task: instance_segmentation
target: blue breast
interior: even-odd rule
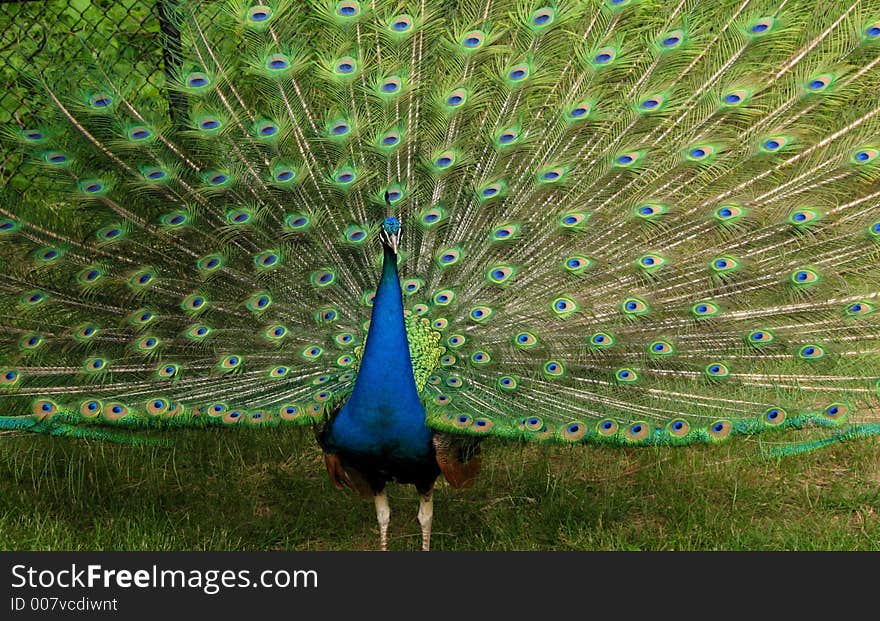
[[[405,327],[402,298],[396,264],[396,256],[387,246],[384,250],[383,271],[374,303],[366,345],[352,394],[331,423],[327,439],[334,448],[372,455],[418,460],[430,455],[432,433],[425,424],[425,413],[416,388]]]

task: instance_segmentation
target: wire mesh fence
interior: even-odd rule
[[[136,95],[140,104],[172,119],[183,107],[179,94],[166,87],[180,53],[180,37],[169,17],[174,8],[175,0],[32,0],[14,1],[0,0],[0,127],[21,129],[40,123],[42,106],[47,105],[47,94],[41,84],[52,85],[65,92],[86,92],[90,83],[106,81],[124,81],[127,91]],[[3,155],[0,161],[0,186],[24,187],[33,182],[37,170],[24,162],[19,152],[0,143]],[[87,75],[87,68],[93,72],[97,66],[105,75]],[[216,3],[204,3],[210,9]]]

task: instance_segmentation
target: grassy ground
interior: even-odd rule
[[[711,448],[611,450],[486,443],[483,472],[474,490],[453,490],[441,484],[435,496],[434,548],[445,550],[598,549],[880,549],[880,445],[875,441],[844,443],[816,453],[769,462],[758,459],[755,442],[738,442]],[[372,505],[348,493],[338,492],[328,483],[319,451],[308,431],[291,430],[275,433],[214,431],[185,435],[173,448],[133,447],[22,435],[0,436],[0,549],[136,549],[159,550],[373,549],[378,538]],[[392,485],[391,549],[418,549],[417,497],[413,489]]]

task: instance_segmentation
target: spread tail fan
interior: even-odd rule
[[[880,103],[880,4],[875,2],[629,0],[452,2],[229,0],[218,3],[179,2],[171,18],[181,34],[181,61],[169,69],[167,88],[182,107],[171,117],[158,95],[132,79],[118,59],[74,36],[64,41],[88,61],[55,66],[50,58],[20,67],[15,84],[27,114],[4,128],[3,147],[27,159],[35,181],[22,191],[7,189],[0,204],[0,428],[144,443],[182,427],[319,424],[333,415],[351,394],[363,357],[382,260],[382,222],[390,216],[400,221],[397,261],[414,380],[431,429],[453,435],[631,446],[706,443],[772,430],[826,429],[826,433],[782,434],[781,454],[880,433]]]

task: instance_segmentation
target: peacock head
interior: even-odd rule
[[[390,248],[397,255],[401,234],[401,224],[398,218],[391,216],[383,219],[382,228],[380,234],[380,238],[383,244]]]

